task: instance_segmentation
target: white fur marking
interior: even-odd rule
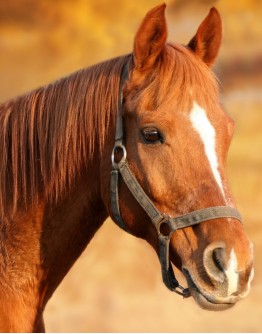
[[[190,119],[192,123],[194,128],[197,132],[202,140],[204,145],[206,155],[210,164],[215,179],[225,199],[225,195],[224,191],[221,177],[218,170],[218,162],[216,152],[216,142],[215,144],[216,135],[215,131],[208,118],[204,109],[202,108],[194,101],[192,110],[190,115]]]
[[[238,263],[237,262],[237,258],[235,253],[233,249],[232,248],[230,255],[230,257],[227,268],[225,271],[228,281],[228,296],[232,295],[232,294],[238,290],[238,283],[239,275],[237,271],[237,267]]]

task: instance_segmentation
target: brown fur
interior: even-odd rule
[[[123,112],[127,157],[133,173],[145,191],[160,211],[172,216],[215,205],[234,204],[229,191],[225,174],[225,161],[232,135],[233,123],[220,107],[217,82],[208,65],[214,61],[222,38],[218,12],[213,8],[194,38],[198,41],[185,46],[166,44],[167,31],[164,14],[165,4],[148,12],[135,38],[133,55],[120,57],[78,72],[66,78],[5,103],[0,108],[0,208],[1,212],[0,231],[0,331],[44,331],[43,312],[46,304],[59,284],[107,217],[111,214],[109,189],[111,164],[110,157],[114,142],[114,133],[120,76],[123,66],[129,61],[130,69],[129,78],[123,90],[124,96]],[[218,302],[210,303],[191,286],[191,292],[198,304],[206,309],[225,308],[232,305],[248,291],[250,273],[252,269],[252,252],[249,240],[239,222],[231,219],[219,219],[175,232],[170,245],[170,253],[173,263],[180,269],[186,266],[199,289],[214,296]],[[201,140],[193,128],[188,117],[194,100],[201,105],[216,130],[218,164],[224,188],[225,196],[219,190],[206,157]],[[146,240],[158,251],[158,240],[155,228],[123,183],[120,181],[120,211],[126,225],[133,234]],[[234,296],[227,296],[228,280],[216,281],[216,275],[225,275],[214,262],[212,251],[218,247],[223,249],[222,265],[226,268],[232,249],[235,253],[240,280]],[[149,145],[143,141],[141,130],[148,126],[153,126],[161,130],[165,138],[163,144]],[[223,301],[231,297],[229,305]]]

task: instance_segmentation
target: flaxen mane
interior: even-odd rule
[[[44,192],[44,196],[50,200],[58,200],[65,190],[73,184],[77,174],[86,162],[92,159],[95,143],[99,145],[100,152],[103,146],[110,115],[117,109],[118,89],[121,70],[123,66],[127,61],[127,55],[94,66],[75,73],[56,82],[9,101],[0,106],[0,210],[3,217],[7,212],[7,207],[11,208],[11,212],[15,212],[19,203],[25,204],[36,203],[40,192]]]

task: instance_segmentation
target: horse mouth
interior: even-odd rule
[[[187,268],[183,268],[182,271],[187,281],[187,282],[190,292],[194,299],[201,308],[208,310],[225,310],[234,306],[236,301],[236,298],[220,298],[215,296],[215,292],[212,293],[205,291],[199,287]]]

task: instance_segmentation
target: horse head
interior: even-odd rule
[[[221,42],[222,32],[221,18],[217,10],[213,7],[187,46],[167,43],[167,30],[165,16],[165,5],[160,5],[149,12],[145,17],[135,37],[133,53],[127,65],[128,77],[123,84],[123,98],[122,107],[125,151],[131,172],[155,208],[166,217],[175,217],[211,207],[236,207],[229,189],[225,168],[226,158],[234,130],[234,122],[224,111],[219,99],[219,91],[217,81],[211,70],[211,66],[216,58]],[[239,219],[231,215],[222,217],[214,217],[197,224],[179,229],[170,235],[168,255],[173,264],[183,272],[188,284],[189,292],[201,307],[207,309],[226,309],[248,294],[253,274],[253,263],[252,246]],[[119,203],[121,218],[129,232],[149,242],[159,255],[160,250],[158,237],[159,233],[146,212],[124,182],[119,180]],[[165,236],[167,226],[163,226],[160,234]]]

